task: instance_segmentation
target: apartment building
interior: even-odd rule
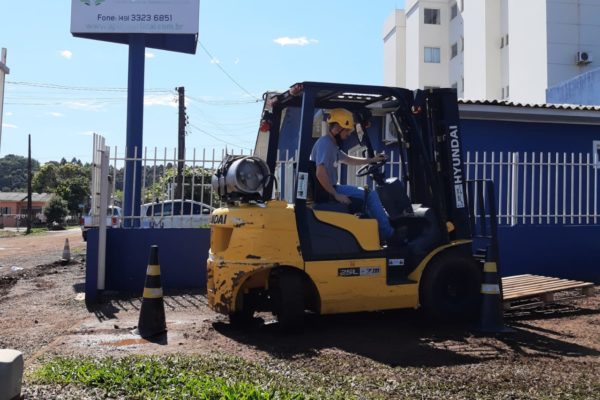
[[[600,55],[600,0],[406,0],[404,10],[395,10],[384,23],[383,33],[384,49],[384,83],[413,89],[432,87],[456,87],[459,97],[471,100],[506,100],[529,103],[546,103],[546,89],[594,69],[594,54]]]

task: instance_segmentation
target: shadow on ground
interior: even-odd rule
[[[280,332],[276,322],[263,324],[260,318],[255,318],[255,323],[245,331],[225,322],[217,322],[212,325],[220,333],[236,341],[269,353],[275,357],[286,359],[313,356],[323,350],[335,348],[395,367],[436,367],[478,363],[494,359],[505,358],[517,355],[523,357],[569,357],[600,356],[597,350],[569,342],[557,332],[550,332],[521,321],[507,322],[516,330],[512,333],[487,336],[481,336],[464,326],[449,325],[441,326],[423,320],[422,314],[412,310],[395,311],[308,317],[306,325],[302,332],[287,335]],[[580,309],[579,313],[586,314],[592,310]]]

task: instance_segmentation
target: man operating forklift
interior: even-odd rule
[[[325,191],[331,199],[342,204],[348,205],[352,203],[351,197],[355,202],[367,201],[365,206],[368,216],[377,219],[380,238],[382,242],[393,240],[394,232],[387,215],[376,191],[367,191],[365,197],[365,189],[349,185],[342,185],[337,183],[337,170],[339,162],[355,166],[367,164],[372,164],[385,161],[386,157],[383,153],[370,158],[353,157],[348,155],[340,149],[338,143],[345,140],[351,135],[355,128],[354,118],[351,112],[342,108],[337,108],[329,111],[327,118],[328,133],[317,140],[311,150],[310,160],[315,163],[315,176],[321,190]]]

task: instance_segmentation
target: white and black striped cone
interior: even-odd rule
[[[66,238],[65,241],[64,247],[63,249],[61,261],[64,263],[67,263],[71,261],[71,256],[69,242],[68,238]]]
[[[166,325],[162,286],[161,287],[160,267],[158,253],[158,245],[151,246],[144,290],[138,325],[137,329],[134,332],[144,338],[151,338],[162,334],[167,331]]]

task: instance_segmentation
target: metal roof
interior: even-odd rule
[[[16,202],[27,201],[27,192],[0,192],[0,201]],[[39,202],[48,202],[52,195],[53,194],[47,193],[32,193],[32,201]]]
[[[564,110],[593,111],[600,111],[600,106],[599,106],[568,104],[550,104],[546,103],[542,104],[528,103],[523,103],[510,101],[494,100],[474,100],[458,99],[459,104],[485,105],[504,106],[510,107],[533,108]]]

